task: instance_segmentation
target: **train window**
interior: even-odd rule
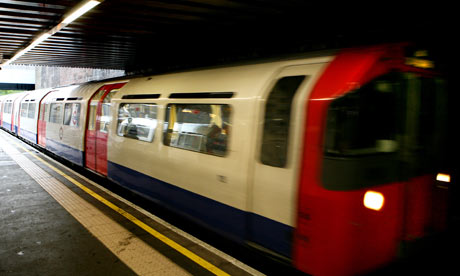
[[[434,168],[435,162],[440,162],[440,154],[445,143],[446,136],[445,113],[447,102],[442,80],[431,77],[425,77],[412,73],[391,73],[373,80],[369,83],[334,100],[329,106],[326,123],[324,150],[325,152],[322,165],[322,182],[325,188],[333,190],[349,190],[392,182],[415,176],[415,174],[428,172]],[[401,170],[401,163],[406,168],[411,170]]]
[[[231,106],[224,104],[168,104],[164,128],[164,145],[219,156],[223,156],[227,153],[228,138],[230,130],[230,124]]]
[[[396,136],[398,127],[396,118],[397,114],[397,98],[401,83],[394,75],[387,75],[376,80],[364,86],[333,101],[330,106],[328,112],[326,131],[325,150],[328,155],[335,155],[350,156],[393,152],[397,150],[398,144],[396,140]]]
[[[52,123],[62,123],[62,104],[60,103],[51,103],[50,108],[49,122]]]
[[[68,125],[72,127],[77,127],[79,126],[80,116],[80,111],[81,107],[80,103],[67,103],[65,104],[64,113],[64,125]]]
[[[69,125],[74,127],[78,127],[79,125],[80,120],[81,104],[79,103],[73,103],[72,106],[72,111],[71,120]]]
[[[149,103],[123,103],[119,105],[118,114],[117,135],[124,137],[148,142],[152,142],[155,132],[157,125],[157,105]]]
[[[71,118],[72,112],[72,104],[70,103],[66,103],[64,107],[64,120],[63,124],[66,125],[70,125]]]
[[[21,104],[20,113],[20,117],[27,117],[28,105],[28,103],[23,103]]]
[[[99,122],[99,131],[106,133],[108,133],[108,129],[111,121],[111,110],[110,112],[111,104],[111,100],[114,95],[120,90],[116,89],[113,89],[105,96],[102,102],[101,111],[101,116]]]
[[[29,103],[28,108],[27,117],[30,118],[34,118],[35,115],[36,103]]]
[[[264,128],[263,131],[261,153],[261,162],[266,165],[277,167],[285,167],[287,162],[287,158],[291,109],[292,101],[296,91],[307,76],[290,76],[279,79],[273,88],[268,97],[265,108]]]
[[[8,103],[6,103],[5,112],[5,113],[10,114],[12,113],[12,103],[10,102]]]
[[[72,127],[77,127],[79,126],[80,116],[80,110],[81,108],[80,103],[67,103],[65,104],[64,113],[64,125],[68,125]]]
[[[42,116],[43,116],[42,120],[45,120],[45,116],[47,116],[44,114],[48,114],[49,110],[49,106],[51,105],[48,104],[43,104],[44,106],[44,111]]]

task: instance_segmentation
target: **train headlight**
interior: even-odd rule
[[[449,174],[438,173],[436,177],[437,182],[438,181],[445,182],[449,183],[451,178]]]
[[[382,209],[385,200],[383,194],[375,191],[367,191],[364,196],[363,203],[365,207],[374,210],[379,211]]]

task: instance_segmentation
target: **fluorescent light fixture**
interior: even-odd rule
[[[45,40],[51,36],[53,34],[47,33],[45,33],[41,35],[30,44],[30,45],[16,53],[13,57],[6,62],[1,65],[7,65],[16,60],[23,55]]]
[[[34,40],[25,48],[16,53],[12,58],[5,62],[0,65],[1,66],[9,65],[11,63],[16,60],[23,55],[28,52],[41,43],[73,21],[87,12],[102,2],[102,0],[98,1],[94,0],[88,0],[90,1],[85,1],[74,11],[64,18],[62,22],[56,26],[45,33],[44,33]]]
[[[84,14],[96,6],[100,4],[100,2],[99,1],[91,0],[84,4],[79,8],[66,17],[61,23],[66,24],[68,24],[72,22],[76,19]]]

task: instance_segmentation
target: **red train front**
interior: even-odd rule
[[[433,203],[446,204],[446,200],[439,200],[441,193],[435,185],[438,154],[444,138],[443,121],[447,99],[443,89],[443,81],[428,69],[433,64],[419,57],[425,53],[417,52],[414,58],[407,58],[403,47],[395,45],[345,51],[338,55],[327,68],[315,86],[307,104],[303,157],[298,202],[298,212],[294,246],[294,263],[297,268],[315,275],[347,275],[361,273],[394,260],[406,243],[421,239],[434,230],[444,228],[445,220],[433,214]]]

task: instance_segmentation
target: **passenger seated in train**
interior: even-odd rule
[[[224,123],[222,128],[214,124],[211,127],[209,131],[206,136],[206,149],[208,153],[217,153],[221,154],[225,153],[226,150],[228,125]]]
[[[137,134],[137,128],[136,124],[133,124],[132,121],[133,120],[130,116],[130,118],[128,118],[128,123],[124,129],[124,136],[127,137],[135,139],[138,139]]]

